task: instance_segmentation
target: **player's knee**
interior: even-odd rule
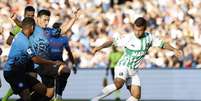
[[[47,88],[46,96],[50,98],[52,98],[54,95],[54,88]]]
[[[117,89],[118,90],[122,88],[123,84],[116,84],[115,82],[115,85]]]
[[[34,90],[38,93],[45,96],[47,91],[47,87],[44,85],[40,83],[39,83],[34,86],[33,87]]]
[[[124,83],[124,81],[119,79],[115,79],[115,81],[114,82],[117,89],[121,89],[123,87]]]
[[[141,93],[139,92],[132,92],[132,96],[136,98],[136,99],[140,99],[141,97]]]
[[[141,87],[135,86],[136,87],[131,87],[130,91],[131,89],[131,92],[132,96],[138,99],[142,98],[141,97]]]

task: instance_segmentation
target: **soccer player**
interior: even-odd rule
[[[12,44],[9,54],[8,59],[4,67],[4,75],[5,79],[10,85],[15,94],[18,94],[21,98],[21,100],[26,101],[31,101],[30,89],[31,89],[40,94],[46,96],[46,98],[50,97],[51,96],[50,91],[48,91],[46,87],[42,84],[35,78],[27,73],[27,70],[33,69],[33,62],[38,64],[49,65],[60,65],[61,63],[57,61],[53,61],[44,59],[36,55],[32,48],[31,49],[29,39],[33,32],[34,31],[35,23],[34,19],[29,17],[26,17],[22,22],[22,31],[19,33],[17,35],[13,43]],[[61,67],[59,68],[65,68],[63,67],[59,66]]]
[[[22,27],[21,23],[17,18],[15,14],[13,14],[11,18],[12,19],[18,24],[11,30],[9,37],[8,37],[6,42],[7,42],[8,45],[11,45],[12,42],[14,37],[17,36],[15,35],[21,31],[21,25]],[[24,17],[29,17],[34,18],[35,9],[31,6],[27,6],[26,8],[25,6],[24,13]],[[6,92],[6,93],[2,99],[2,101],[7,101],[9,97],[13,95],[13,92],[11,88]],[[36,73],[31,72],[30,75],[34,76],[35,78],[37,76]]]
[[[50,52],[49,42],[48,38],[49,38],[51,34],[48,32],[52,32],[50,31],[55,29],[53,28],[48,28],[47,26],[49,22],[50,16],[51,14],[49,10],[40,10],[37,15],[37,22],[39,31],[41,32],[41,27],[42,29],[42,33],[38,33],[36,30],[33,34],[31,38],[30,36],[30,40],[32,44],[32,45],[38,53],[41,56],[48,59],[51,59],[51,55],[52,55]],[[51,70],[55,68],[50,69],[48,73],[47,70],[42,69],[44,68],[44,67],[40,65],[37,69],[38,72],[42,79],[42,81],[49,89],[50,90],[54,92],[54,85],[55,74],[50,75],[51,72],[55,73],[53,72],[55,71]],[[69,22],[68,20],[64,21],[60,27],[62,33],[64,33],[68,31],[79,16],[76,15],[79,13],[76,13],[74,18],[72,18]],[[63,75],[65,75],[65,73],[60,74]],[[55,94],[52,94],[52,98],[53,96]],[[53,75],[54,77],[52,77]]]
[[[61,28],[60,30],[61,23],[54,23],[53,26],[54,30],[50,30],[52,31],[48,33],[50,33],[50,37],[48,38],[50,43],[50,48],[51,60],[55,61],[60,60],[58,61],[63,61],[63,56],[62,58],[64,47],[68,53],[68,56],[70,60],[73,65],[73,70],[75,74],[76,72],[76,66],[74,61],[74,57],[73,56],[68,42],[69,40],[67,36],[61,35]],[[53,101],[62,101],[62,95],[64,90],[67,83],[67,80],[70,74],[70,69],[69,72],[64,75],[61,75],[56,78],[56,95],[57,93],[55,100]]]
[[[118,62],[115,68],[115,77],[114,84],[109,85],[104,88],[100,94],[92,99],[92,101],[97,101],[101,99],[115,91],[121,88],[126,82],[127,87],[130,92],[131,96],[126,100],[129,101],[139,101],[141,96],[141,91],[140,80],[137,73],[139,64],[147,53],[149,48],[152,46],[154,47],[158,47],[170,50],[174,52],[177,57],[178,55],[178,57],[182,55],[182,51],[179,50],[173,47],[169,44],[151,34],[152,33],[145,32],[147,24],[147,21],[142,17],[138,17],[135,21],[133,25],[133,30],[134,32],[130,34],[122,35],[122,36],[118,34],[113,37],[113,39],[106,42],[100,46],[99,47],[95,47],[92,51],[94,53],[104,48],[108,47],[112,45],[121,46],[124,48],[124,53],[120,60]]]

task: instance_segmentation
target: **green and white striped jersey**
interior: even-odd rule
[[[120,34],[116,33],[113,36],[113,44],[119,47],[123,47],[124,49],[124,53],[120,60],[118,61],[117,66],[121,66],[126,67],[132,69],[137,69],[141,61],[147,53],[149,48],[152,46],[155,47],[160,47],[162,48],[164,44],[164,41],[160,40],[159,38],[154,36],[149,33],[145,32],[144,35],[144,37],[140,38],[140,39],[136,37],[134,33],[132,33],[120,36]]]

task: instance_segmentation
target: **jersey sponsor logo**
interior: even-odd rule
[[[148,52],[146,51],[143,51],[135,53],[138,54],[135,56],[142,56],[146,54]]]
[[[144,56],[147,52],[148,51],[141,51],[139,52],[132,52],[131,56],[138,56],[136,57],[140,56]]]

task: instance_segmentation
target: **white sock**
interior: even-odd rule
[[[110,94],[116,90],[118,89],[116,88],[115,84],[110,84],[112,85],[109,85],[104,88],[103,89],[101,93],[102,94],[100,94],[96,97],[95,98],[97,99],[101,99],[105,97]]]
[[[120,92],[121,94],[120,90],[118,90],[114,92],[114,94],[116,98],[120,98]]]
[[[140,100],[135,98],[135,97],[132,96],[130,97],[125,101],[138,101]]]

